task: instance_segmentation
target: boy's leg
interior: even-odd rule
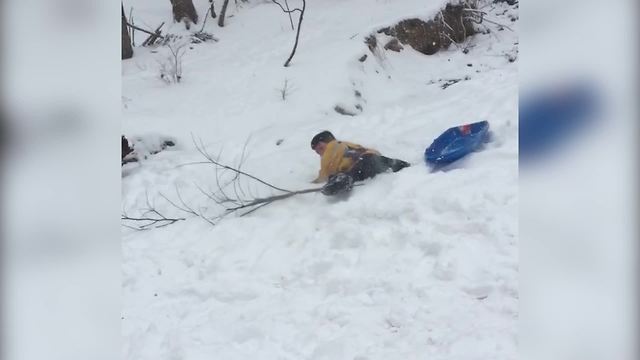
[[[368,178],[373,178],[377,174],[384,171],[385,166],[383,165],[379,156],[372,154],[365,154],[355,163],[349,172],[349,174],[353,177],[354,181],[361,181]]]

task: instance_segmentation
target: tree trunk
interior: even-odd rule
[[[198,16],[194,6],[192,0],[170,0],[173,10],[174,21],[179,22],[183,20],[187,29],[190,29],[191,23],[196,24],[198,20]]]
[[[224,0],[220,13],[219,18],[218,24],[220,27],[224,27],[224,21],[229,0]]]
[[[127,26],[127,22],[124,11],[123,5],[121,3],[122,11],[122,16],[121,23],[122,21],[121,48],[122,46],[121,53],[121,59],[130,59],[133,55],[133,50]]]

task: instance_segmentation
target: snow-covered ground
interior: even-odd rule
[[[517,55],[517,21],[509,21],[518,11],[516,7],[486,2],[487,17],[515,31],[484,23],[492,32],[468,38],[466,54],[455,47],[428,57],[406,46],[401,53],[381,50],[373,57],[363,39],[377,29],[411,17],[431,18],[446,1],[327,0],[308,2],[298,49],[290,67],[283,67],[295,37],[285,13],[267,1],[231,4],[225,28],[220,28],[209,18],[205,28],[220,40],[189,46],[183,58],[183,78],[179,84],[167,84],[159,78],[159,67],[169,54],[168,48],[136,48],[134,57],[123,62],[123,134],[155,142],[166,136],[175,140],[176,146],[123,167],[122,206],[128,216],[139,216],[149,202],[164,215],[188,219],[162,228],[138,231],[123,227],[123,299],[122,322],[126,359],[514,359],[517,351],[518,284],[517,171],[517,61],[509,62],[507,57]],[[216,173],[210,165],[183,165],[204,160],[191,141],[197,138],[226,164],[238,164],[246,147],[242,170],[289,190],[308,189],[319,168],[319,157],[308,147],[312,136],[322,130],[330,130],[339,138],[375,148],[386,155],[410,161],[414,166],[395,174],[383,174],[355,189],[348,199],[333,201],[316,192],[274,203],[244,217],[228,216],[214,225],[180,211],[162,197],[184,202],[206,216],[220,215],[221,209],[197,189],[216,186]],[[422,160],[424,149],[447,127],[488,119],[492,130],[492,142],[447,171],[430,172]],[[133,5],[136,25],[152,29],[165,20],[165,32],[185,32],[183,24],[172,24],[170,1],[132,0],[124,2],[126,12]],[[337,104],[349,109],[363,108],[356,116],[343,116],[332,110]],[[273,193],[258,184],[245,182],[257,197]],[[442,89],[440,80],[465,78],[471,78]],[[283,102],[279,91],[286,80],[292,90]],[[202,19],[209,2],[196,0],[196,7]]]

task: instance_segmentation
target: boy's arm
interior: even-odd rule
[[[340,144],[335,144],[329,148],[326,149],[326,153],[322,156],[321,161],[321,168],[319,172],[318,177],[312,183],[319,183],[327,181],[329,176],[337,171],[345,150],[347,149],[346,145],[338,143]]]
[[[325,160],[325,158],[323,158],[321,162],[321,168],[316,179],[311,182],[314,183],[321,183],[327,180],[328,178],[327,168],[328,166]]]

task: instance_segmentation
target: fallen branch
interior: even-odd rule
[[[151,34],[142,44],[142,46],[152,45],[158,38],[164,41],[165,39],[164,37],[160,35],[160,30],[164,24],[164,22],[159,25],[155,32],[156,33]]]
[[[154,33],[148,30],[143,29],[127,22],[126,25],[136,30],[158,37],[162,39],[163,37],[160,35],[156,33]],[[156,30],[157,33],[161,27],[164,25],[164,21]]]
[[[303,190],[295,191],[280,195],[276,195],[263,198],[258,198],[248,203],[236,207],[225,209],[228,211],[235,211],[246,208],[251,207],[258,205],[267,203],[271,203],[275,201],[281,200],[297,195],[309,193],[318,192],[322,190],[322,188],[312,188]]]

